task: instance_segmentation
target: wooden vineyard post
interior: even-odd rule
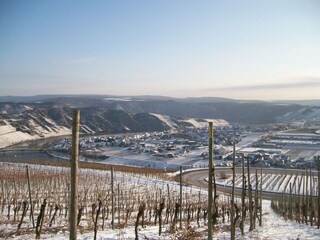
[[[305,206],[305,184],[306,178],[302,173],[303,180],[303,184],[302,189],[303,187],[302,192],[302,197],[301,212],[301,222],[304,223],[304,218],[305,208],[304,204]]]
[[[305,222],[307,226],[308,224],[308,220],[309,204],[309,199],[308,194],[309,196],[308,192],[309,192],[308,190],[309,186],[308,179],[309,181],[308,170],[306,167],[306,185],[305,183],[306,187],[305,198],[306,199],[305,212]]]
[[[168,202],[169,206],[171,206],[171,202],[170,191],[169,183],[167,183],[167,187],[168,197]],[[180,180],[181,180],[181,179],[180,178]]]
[[[208,132],[209,138],[209,168],[208,187],[208,240],[212,240],[213,238],[212,232],[213,228],[212,215],[213,215],[212,211],[213,201],[212,182],[212,178],[213,162],[213,153],[212,155],[213,147],[213,123],[211,122],[209,122],[209,134]]]
[[[297,192],[297,188],[299,179],[298,176],[298,172],[297,172],[295,177],[294,184],[294,202],[293,200],[294,204],[294,213],[296,214],[294,214],[296,222],[298,222],[297,218],[298,216],[298,205]]]
[[[219,213],[218,212],[218,202],[217,204],[218,197],[216,184],[215,173],[215,167],[213,163],[213,155],[212,158],[212,172],[213,188],[213,192],[214,190],[213,197],[214,195],[213,202],[213,213],[212,218],[213,224],[217,224],[218,222]],[[212,155],[213,153],[213,147],[212,148]],[[212,142],[213,143],[213,139]],[[211,145],[213,146],[213,144]]]
[[[317,196],[318,200],[318,214],[317,218],[318,216],[317,226],[318,230],[320,227],[320,155],[318,155],[318,182],[317,180],[318,186],[318,198]]]
[[[198,195],[198,203],[197,218],[197,224],[199,228],[200,226],[200,219],[201,205],[201,187]]]
[[[318,155],[318,222],[317,226],[319,230],[320,227],[320,155]]]
[[[258,169],[256,169],[255,174],[255,181],[256,179],[255,186],[255,200],[254,215],[254,221],[253,219],[254,226],[254,230],[256,227],[256,220],[258,217],[258,201],[259,203],[258,198]]]
[[[41,204],[40,212],[37,219],[36,230],[36,239],[40,239],[41,232],[43,224],[45,212],[46,204],[47,206],[47,201],[45,198],[43,204]]]
[[[253,231],[253,213],[252,209],[253,211],[252,196],[252,191],[250,175],[250,170],[249,157],[247,160],[247,169],[248,181],[248,185],[249,201],[249,210],[250,224],[249,231]]]
[[[245,200],[246,190],[245,183],[246,179],[245,174],[245,168],[244,164],[245,166],[244,155],[242,158],[242,193],[241,197],[242,209],[242,214],[241,219],[242,217],[241,224],[241,234],[244,235],[244,230],[245,214]]]
[[[310,210],[309,217],[310,225],[313,226],[313,211],[314,213],[313,204],[313,176],[311,168],[309,171],[310,171],[310,204],[309,202]]]
[[[112,220],[111,225],[112,223],[112,228],[114,231],[114,219],[115,215],[114,200],[114,168],[115,167],[111,166],[111,198],[112,212],[111,210],[112,214],[111,212],[112,216]]]
[[[28,184],[29,197],[30,205],[30,210],[32,222],[33,228],[35,228],[34,217],[33,209],[33,205],[31,193],[30,178],[29,174],[28,165],[26,165],[26,169]]]
[[[98,223],[98,219],[99,217],[102,204],[102,202],[99,198],[98,202],[99,201],[98,209],[96,213],[94,224],[94,240],[98,239],[97,238]]]
[[[78,170],[79,148],[79,137],[80,115],[80,111],[76,109],[73,113],[73,117],[72,138],[72,151],[70,167],[71,167],[71,182],[70,205],[70,215],[69,219],[70,235],[70,240],[76,240],[77,238],[77,220],[78,198]]]
[[[179,218],[180,216],[180,221],[179,226],[181,230],[182,228],[182,166],[180,166],[180,196],[179,200],[180,206],[180,214]]]
[[[301,223],[301,211],[302,199],[303,195],[301,198],[301,187],[303,179],[303,175],[300,175],[300,177],[298,189],[298,206],[297,210],[298,222]]]
[[[287,194],[287,189],[289,185],[288,183],[285,186],[282,196],[282,201],[281,199],[282,205],[282,214],[284,218],[287,218],[288,216],[288,210],[287,212],[289,204],[288,198],[289,194]],[[292,171],[291,174],[288,182],[292,181],[291,180],[292,176]]]
[[[234,213],[234,208],[235,188],[236,166],[235,159],[236,157],[235,142],[233,144],[233,157],[232,174],[232,187],[231,204],[231,240],[234,240],[235,238],[235,227],[236,225]]]
[[[117,206],[118,204],[118,225],[120,225],[121,219],[121,211],[120,207],[121,209],[120,202],[120,186],[118,182],[117,186],[117,190],[118,200]]]
[[[292,196],[292,192],[293,186],[292,188],[292,184],[290,181],[289,186],[289,194],[288,201],[289,199],[288,204],[288,217],[291,221],[292,217],[292,199],[293,201]]]
[[[260,176],[260,207],[259,209],[260,213],[259,211],[260,216],[259,221],[259,225],[261,228],[262,224],[262,182],[263,184],[262,179],[263,179],[262,176],[263,176],[262,173],[262,159],[261,157],[261,161]]]

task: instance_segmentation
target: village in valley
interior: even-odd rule
[[[169,131],[157,132],[121,134],[102,136],[82,137],[80,140],[80,153],[83,161],[98,161],[111,164],[118,164],[142,166],[157,168],[175,169],[181,165],[185,168],[199,168],[208,166],[208,151],[207,128],[187,128],[185,129],[173,129]],[[248,159],[251,166],[260,166],[261,164],[266,168],[273,168],[271,167],[295,169],[316,168],[317,164],[317,157],[320,153],[320,133],[310,128],[302,130],[296,127],[292,124],[274,124],[270,125],[253,126],[243,125],[230,125],[216,128],[214,134],[214,161],[217,166],[231,166],[233,158],[232,151],[233,142],[236,144],[236,162],[237,166],[241,166],[243,158]],[[71,147],[71,139],[61,139],[50,147],[49,153],[55,156],[67,157]]]
[[[181,0],[62,1],[16,0],[0,0],[0,239],[13,240],[39,239],[50,240],[249,240],[320,240],[320,28],[320,0],[261,0],[257,1]]]

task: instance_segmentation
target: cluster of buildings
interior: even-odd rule
[[[79,142],[81,155],[95,159],[104,159],[109,156],[101,156],[102,152],[106,151],[99,151],[106,147],[119,147],[137,153],[143,153],[152,156],[162,158],[173,158],[181,156],[197,149],[208,149],[208,133],[206,129],[198,129],[179,130],[173,130],[162,132],[157,132],[119,135],[105,136],[97,136],[81,138]],[[216,129],[214,141],[216,145],[232,145],[233,140],[240,141],[240,134],[236,133],[233,131],[223,128],[225,129]],[[70,152],[71,144],[71,139],[62,139],[52,146],[51,150],[66,153]],[[215,147],[215,154],[222,155],[226,153],[224,149],[220,147]],[[206,158],[207,152],[204,150],[200,157]]]
[[[158,132],[122,134],[107,136],[96,136],[80,138],[80,152],[81,156],[94,160],[103,160],[109,158],[108,154],[109,150],[115,148],[124,150],[128,153],[143,154],[154,160],[167,161],[171,159],[189,155],[195,159],[189,159],[195,162],[198,158],[200,162],[205,163],[208,158],[208,134],[207,129],[201,128],[192,128],[194,129],[174,130]],[[221,166],[230,166],[233,159],[232,147],[233,143],[241,143],[243,137],[251,133],[259,133],[262,129],[268,132],[261,139],[252,143],[249,148],[243,147],[238,150],[236,154],[236,165],[241,166],[243,162],[248,163],[252,166],[259,167],[263,164],[263,167],[296,168],[315,168],[317,165],[317,156],[312,154],[308,157],[292,154],[300,151],[290,149],[290,148],[285,149],[281,146],[271,141],[275,140],[288,141],[298,141],[297,145],[308,143],[319,144],[319,137],[314,135],[312,136],[283,135],[267,134],[273,132],[274,126],[255,126],[248,128],[248,126],[228,126],[215,129],[214,134],[214,158],[217,164]],[[51,150],[64,153],[69,153],[71,146],[71,139],[62,139],[53,145]]]

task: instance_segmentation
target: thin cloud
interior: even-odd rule
[[[226,87],[216,88],[212,88],[211,91],[227,91],[248,90],[267,90],[288,89],[294,89],[306,87],[320,87],[320,78],[309,78],[302,81],[297,81],[282,83],[265,84],[257,85],[246,85],[236,86]]]
[[[89,57],[87,58],[81,58],[65,59],[64,60],[58,59],[54,59],[52,62],[52,63],[57,64],[76,64],[89,63],[93,62],[97,60],[97,58],[93,58]]]

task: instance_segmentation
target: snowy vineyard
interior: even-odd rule
[[[93,238],[94,232],[113,228],[118,229],[126,227],[135,227],[138,232],[139,227],[146,228],[150,226],[158,226],[158,236],[165,232],[173,234],[180,228],[180,210],[182,226],[191,225],[195,227],[203,227],[207,220],[207,192],[197,188],[183,187],[182,198],[182,208],[179,203],[180,187],[177,183],[160,179],[157,175],[148,176],[141,174],[115,172],[112,185],[110,171],[104,171],[85,169],[79,169],[79,182],[78,199],[79,203],[78,216],[78,228],[81,233],[92,232]],[[25,165],[19,164],[0,163],[2,170],[0,174],[1,187],[0,197],[1,214],[0,223],[0,238],[28,235],[32,235],[39,238],[41,234],[68,231],[69,209],[69,182],[70,174],[68,168],[45,166],[29,165],[30,187],[31,197],[29,193],[28,182]],[[227,221],[229,198],[221,197],[218,205],[223,211],[223,221]],[[190,227],[186,234],[192,232]],[[30,206],[30,196],[33,202]]]
[[[78,222],[79,239],[94,239],[96,232],[107,239],[135,239],[135,235],[142,239],[206,239],[208,215],[207,191],[194,187],[182,186],[182,205],[180,205],[180,188],[179,183],[168,180],[168,175],[153,173],[139,173],[115,171],[112,179],[110,170],[79,169],[78,214],[77,218]],[[1,168],[0,177],[0,205],[1,209],[0,220],[0,238],[27,239],[25,238],[64,239],[68,238],[69,228],[70,172],[68,168],[51,166],[29,165],[30,193],[25,164],[0,163]],[[249,213],[250,205],[246,197],[244,209],[239,195],[235,200],[236,236],[241,238],[241,212],[245,210],[245,236],[262,236],[267,237],[274,236],[275,233],[268,231],[269,225],[283,220],[278,219],[280,214],[286,219],[291,219],[300,223],[299,227],[283,222],[283,230],[276,232],[281,240],[287,233],[286,228],[299,229],[302,224],[317,225],[317,201],[310,195],[316,195],[317,178],[309,173],[284,175],[272,174],[265,170],[261,180],[264,189],[278,190],[287,192],[272,200],[271,208],[278,213],[278,218],[270,213],[270,201],[263,201],[262,228],[256,222],[256,230],[249,232]],[[220,194],[217,201],[218,214],[215,226],[215,235],[217,239],[229,237],[230,227],[230,197]],[[226,185],[231,182],[228,174],[223,174],[217,173],[217,183]],[[316,228],[301,231],[310,239],[317,239],[318,232]],[[257,217],[254,222],[262,218],[258,213],[262,205],[253,205],[253,216]],[[306,186],[315,186],[304,189],[306,196],[298,196],[299,184],[302,189]],[[241,187],[242,183],[241,175],[237,173],[236,182],[237,187]],[[251,177],[251,185],[256,186],[256,178],[260,183],[261,177],[255,178]]]
[[[302,195],[307,194],[317,196],[318,194],[318,181],[317,172],[303,171],[289,171],[283,170],[281,174],[280,170],[277,172],[273,170],[264,169],[262,175],[262,180],[261,177],[260,170],[258,169],[256,178],[255,173],[253,170],[250,176],[250,181],[253,191],[258,186],[259,191],[262,183],[262,191],[270,192],[289,193],[291,192],[295,194]],[[232,175],[226,171],[221,171],[217,176],[217,184],[228,187],[232,186]],[[241,189],[243,178],[241,173],[237,172],[235,180],[235,187]]]
[[[240,171],[235,177],[234,184],[236,188],[240,189],[244,186],[245,189],[250,189],[255,192],[257,197],[259,191],[260,192],[279,193],[274,195],[271,202],[272,209],[283,218],[293,220],[299,223],[319,227],[320,225],[320,210],[319,183],[318,172],[309,170],[302,171],[297,170],[289,171],[291,170],[259,169],[252,169],[256,170],[254,174],[250,174],[250,180],[246,171],[244,176]],[[226,171],[221,171],[217,181],[220,186],[229,187],[233,186],[233,180],[230,174]]]

